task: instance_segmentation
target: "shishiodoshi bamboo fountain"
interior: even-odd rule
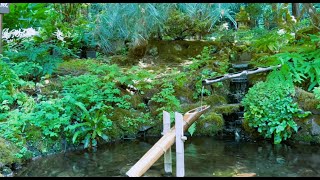
[[[139,177],[143,175],[164,153],[174,144],[175,140],[176,133],[175,131],[175,127],[172,127],[169,132],[165,134],[154,144],[152,148],[147,151],[144,155],[135,165],[130,168],[130,170],[126,172],[126,175],[130,177]],[[206,105],[203,106],[199,107],[198,107],[189,111],[184,114],[183,119],[183,131],[186,131],[202,114],[208,110],[210,106]]]

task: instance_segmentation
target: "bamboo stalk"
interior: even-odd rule
[[[169,132],[168,132],[154,144],[152,148],[148,150],[140,160],[126,172],[126,175],[130,177],[139,177],[143,175],[164,153],[174,144],[175,140],[175,127],[172,127]],[[183,117],[183,131],[186,131],[191,125],[193,123],[207,110],[208,110],[210,106],[205,105],[191,110],[185,113]]]

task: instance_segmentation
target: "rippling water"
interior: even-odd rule
[[[212,177],[228,177],[242,173],[256,173],[256,176],[265,177],[293,177],[320,176],[320,150],[319,146],[302,145],[287,146],[289,145],[275,145],[265,142],[236,142],[233,140],[220,140],[208,137],[189,137],[185,144],[185,176]],[[46,177],[70,177],[122,176],[146,153],[159,138],[148,138],[148,140],[136,140],[120,142],[99,147],[95,152],[89,153],[82,151],[54,155],[38,159],[31,162],[15,173],[15,176],[25,177],[30,176],[35,177],[39,176]],[[164,173],[163,155],[143,176],[163,176]],[[173,176],[175,176],[175,144],[172,148],[173,166]]]

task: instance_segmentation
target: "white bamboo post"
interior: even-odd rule
[[[182,114],[175,112],[175,118],[176,136],[176,176],[179,177],[184,177],[185,173],[184,162],[184,142],[186,139],[186,138],[183,134],[184,129],[183,131],[184,122]]]
[[[169,132],[165,134],[153,145],[151,149],[150,149],[142,156],[140,160],[133,165],[126,173],[127,176],[132,177],[139,177],[143,175],[170,147],[174,144],[176,134],[175,129],[175,127],[172,127]],[[184,114],[183,119],[184,123],[183,126],[183,130],[185,131],[204,113],[211,107],[206,105],[204,106],[198,107],[189,111]]]
[[[170,175],[172,174],[172,161],[171,146],[164,154],[164,166],[165,174]],[[170,131],[170,113],[169,113],[165,111],[163,111],[163,130],[162,135],[164,135],[168,132]]]

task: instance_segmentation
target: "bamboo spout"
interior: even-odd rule
[[[209,85],[213,83],[219,82],[224,80],[239,77],[245,75],[249,75],[263,72],[271,70],[275,68],[280,68],[281,66],[281,64],[280,64],[276,66],[265,67],[267,68],[261,68],[261,67],[253,69],[247,70],[241,71],[243,72],[235,73],[225,74],[225,75],[212,78],[208,79],[204,79],[202,82],[202,85]]]
[[[139,177],[143,175],[164,153],[174,144],[175,140],[175,127],[172,127],[169,132],[168,132],[154,144],[152,148],[148,150],[140,160],[126,172],[126,175],[130,177]],[[191,110],[185,113],[183,117],[183,130],[186,131],[202,114],[208,110],[210,106],[206,105]]]

